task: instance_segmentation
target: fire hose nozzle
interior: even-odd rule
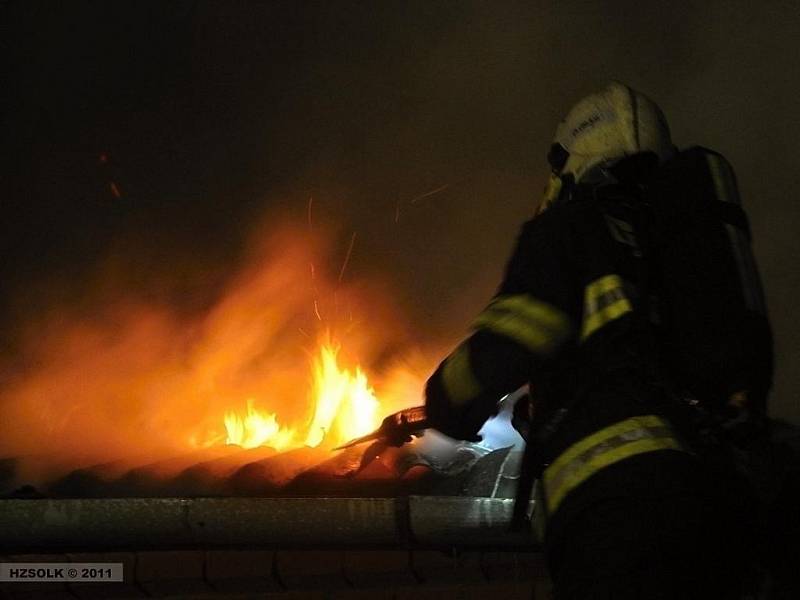
[[[399,411],[385,417],[379,428],[372,432],[361,437],[356,438],[332,450],[338,450],[345,449],[368,441],[377,440],[385,441],[387,445],[400,446],[414,438],[422,435],[425,429],[429,428],[425,406],[416,406]]]

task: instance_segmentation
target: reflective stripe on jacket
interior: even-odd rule
[[[574,489],[604,468],[636,455],[663,450],[683,450],[668,422],[656,415],[646,415],[629,418],[604,428],[576,442],[559,455],[557,459],[544,470],[543,479],[546,496],[546,507],[549,515],[554,514],[568,494]]]

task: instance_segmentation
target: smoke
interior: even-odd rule
[[[239,261],[221,286],[197,291],[214,297],[203,301],[201,310],[177,311],[182,302],[162,302],[135,293],[124,272],[110,273],[107,264],[98,278],[99,287],[85,291],[81,306],[60,306],[23,327],[17,368],[0,394],[0,456],[28,457],[28,468],[40,461],[48,464],[47,477],[63,469],[124,458],[129,461],[162,458],[225,443],[224,414],[230,410],[243,411],[248,400],[262,410],[276,413],[280,426],[306,428],[314,411],[310,362],[324,338],[340,346],[338,361],[351,370],[358,364],[374,377],[369,382],[378,389],[383,413],[420,402],[421,383],[433,365],[430,356],[409,336],[403,319],[379,278],[366,275],[353,282],[346,275],[347,255],[338,252],[337,236],[319,223],[313,229],[271,215],[255,225]],[[114,281],[119,287],[110,289],[107,282]]]
[[[265,207],[291,215],[292,222],[305,224],[309,197],[313,197],[314,223],[342,226],[325,255],[336,257],[328,273],[334,288],[353,231],[358,237],[344,277],[345,287],[363,279],[394,305],[391,319],[404,323],[386,331],[385,347],[403,347],[410,338],[425,347],[447,348],[493,293],[521,222],[531,215],[545,182],[544,156],[557,123],[572,103],[612,77],[646,92],[663,107],[678,145],[703,144],[722,152],[734,163],[748,212],[776,333],[778,370],[772,412],[798,421],[799,353],[792,341],[800,334],[791,306],[800,286],[795,266],[800,209],[795,201],[798,127],[793,108],[799,85],[794,38],[799,16],[789,3],[766,10],[747,2],[595,2],[334,3],[196,3],[179,8],[70,6],[69,14],[15,7],[20,28],[9,44],[17,86],[8,86],[10,117],[2,125],[8,145],[7,218],[2,232],[9,264],[1,273],[16,303],[6,310],[8,323],[49,320],[87,329],[73,339],[61,327],[48,325],[72,351],[114,363],[147,345],[145,331],[160,331],[157,351],[209,378],[235,379],[239,362],[264,366],[248,337],[260,322],[245,317],[228,331],[212,316],[261,296],[226,297],[234,270],[244,291],[258,272],[242,270],[242,242]],[[198,338],[229,340],[242,336],[242,357],[216,357]],[[96,289],[106,287],[136,298],[135,306],[114,304],[97,311]],[[90,326],[100,318],[135,334],[112,339],[112,351],[100,352],[107,340]],[[139,385],[158,385],[145,412],[158,411],[159,398],[175,385],[148,374]],[[33,362],[28,333],[24,353],[10,335],[8,356]],[[310,296],[286,283],[285,293],[307,307]],[[131,372],[150,372],[147,354],[132,361]],[[82,383],[67,378],[59,383],[79,397]],[[107,193],[111,179],[119,184],[121,199]],[[201,411],[213,409],[211,399],[191,405]],[[300,261],[285,266],[292,273],[307,269]],[[52,391],[30,389],[30,402]],[[63,356],[49,356],[48,368],[56,369]],[[110,161],[98,166],[98,153],[107,152]],[[280,296],[284,286],[275,285],[268,293]]]

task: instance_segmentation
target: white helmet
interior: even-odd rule
[[[619,82],[612,82],[603,90],[589,95],[577,102],[557,127],[555,138],[548,157],[553,173],[541,210],[551,203],[559,196],[564,178],[569,178],[575,183],[592,182],[596,176],[608,177],[608,173],[603,168],[612,166],[622,158],[642,153],[653,153],[661,164],[670,158],[675,152],[666,120],[660,108],[650,99],[643,94]]]

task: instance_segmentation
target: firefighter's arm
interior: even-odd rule
[[[559,241],[550,242],[550,229],[526,228],[518,240],[517,247],[507,267],[505,278],[492,302],[479,314],[472,326],[473,333],[442,362],[429,380],[426,389],[426,409],[432,426],[450,436],[459,439],[474,439],[484,422],[495,413],[498,400],[527,382],[536,369],[538,363],[553,356],[571,336],[574,330],[570,306],[572,299]]]
[[[453,438],[476,441],[478,432],[488,418],[496,414],[499,398],[525,384],[528,369],[526,353],[486,331],[477,331],[465,340],[442,362],[428,381],[426,388],[426,414],[432,427]]]

